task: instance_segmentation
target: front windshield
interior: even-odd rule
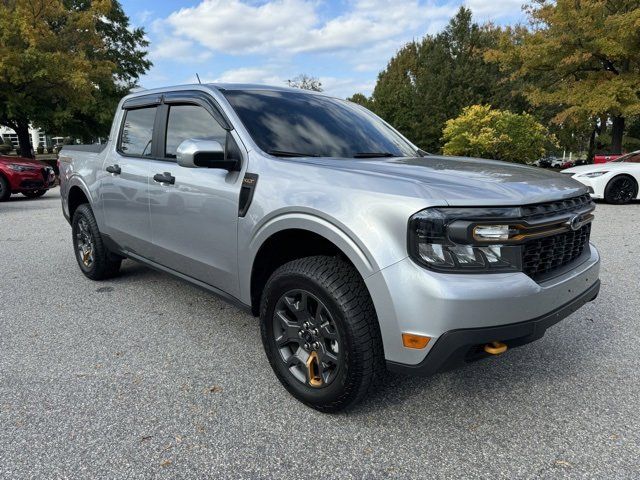
[[[363,108],[353,103],[320,95],[298,92],[262,90],[243,91],[239,90],[226,90],[222,92],[238,115],[251,136],[260,149],[275,156],[308,156],[362,158],[409,156],[416,156],[417,152],[409,143],[375,116]]]

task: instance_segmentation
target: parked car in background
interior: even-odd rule
[[[591,188],[591,197],[599,199],[603,199],[609,203],[616,204],[624,204],[639,198],[640,170],[640,151],[636,151],[606,163],[578,166],[564,170],[560,173],[570,175],[576,180]]]
[[[540,338],[547,329],[598,295],[599,254],[589,240],[594,207],[586,187],[568,177],[518,164],[469,158],[426,155],[379,117],[359,105],[315,92],[265,86],[220,84],[183,86],[135,93],[124,98],[117,108],[109,140],[105,145],[65,146],[60,153],[62,209],[71,226],[73,247],[80,271],[90,279],[101,280],[117,275],[123,257],[136,260],[216,293],[260,317],[262,342],[275,375],[289,392],[304,403],[324,412],[334,412],[356,403],[374,392],[385,370],[425,375],[503,352]]]
[[[535,161],[532,165],[542,168],[550,168],[552,164],[552,161],[557,157],[544,157]]]
[[[574,163],[569,161],[562,161],[559,167],[560,168],[565,169],[570,168],[574,166]]]
[[[49,189],[55,186],[55,174],[53,168],[39,161],[21,157],[9,156],[0,156],[0,202],[8,199],[11,194],[20,193],[29,198],[35,198],[43,195]]]
[[[623,156],[625,154],[599,154],[594,156],[594,164],[598,164],[605,163],[616,160]]]

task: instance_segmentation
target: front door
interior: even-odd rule
[[[150,254],[151,242],[151,227],[149,213],[148,179],[150,171],[149,160],[153,146],[152,142],[155,118],[158,106],[143,107],[123,111],[123,123],[116,147],[106,156],[100,188],[100,193],[105,221],[104,233],[109,235],[122,249],[144,256]]]
[[[229,134],[202,105],[190,104],[169,104],[162,107],[166,122],[164,160],[152,160],[149,181],[150,215],[154,251],[152,259],[158,263],[236,296],[239,290],[237,272],[237,229],[239,196],[241,185],[241,173],[218,169],[180,167],[176,162],[176,149],[184,139],[214,139],[225,145]],[[153,180],[154,175],[167,173],[175,179],[173,184]]]

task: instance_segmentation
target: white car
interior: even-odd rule
[[[592,197],[598,199],[603,199],[609,203],[616,204],[625,204],[634,199],[639,199],[640,169],[640,151],[635,151],[610,162],[600,164],[586,165],[574,167],[561,171],[562,174],[572,175],[572,178],[591,188],[590,192]]]

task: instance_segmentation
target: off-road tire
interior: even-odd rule
[[[78,206],[74,213],[72,223],[72,238],[75,257],[82,272],[88,279],[99,281],[113,277],[118,274],[121,264],[122,258],[109,252],[104,245],[99,229],[91,208],[89,204],[83,204]],[[86,266],[83,262],[78,247],[78,241],[77,237],[79,229],[79,223],[83,220],[85,221],[92,238],[93,244],[93,261],[90,266]]]
[[[385,365],[382,341],[376,313],[368,291],[360,275],[351,264],[337,257],[323,256],[314,256],[294,260],[279,267],[268,280],[261,300],[261,333],[266,355],[278,379],[293,396],[305,404],[322,412],[336,412],[353,406],[376,391],[385,373]],[[315,388],[301,381],[295,377],[282,359],[274,337],[274,315],[277,302],[288,292],[301,289],[309,292],[322,302],[332,317],[340,338],[341,366],[332,382],[321,388]]]

